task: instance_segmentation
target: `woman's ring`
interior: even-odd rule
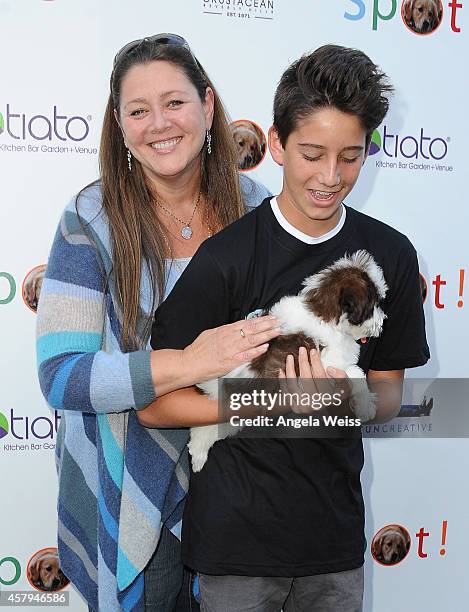
[[[239,330],[242,337],[245,338],[246,336],[245,332],[244,332],[243,328],[239,328],[241,329]]]

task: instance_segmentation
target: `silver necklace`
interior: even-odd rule
[[[191,217],[187,223],[176,216],[171,210],[167,208],[156,198],[155,199],[157,205],[161,208],[169,215],[175,219],[183,225],[181,232],[181,236],[186,240],[192,239],[193,231],[191,225],[196,211],[201,198],[201,191],[199,191],[198,195]]]

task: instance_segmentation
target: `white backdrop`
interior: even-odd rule
[[[409,31],[401,17],[401,1],[389,0],[135,0],[0,0],[0,338],[0,458],[1,464],[0,523],[0,589],[31,589],[26,577],[27,560],[40,549],[56,545],[54,442],[58,416],[50,412],[40,393],[36,375],[34,340],[35,314],[22,301],[22,281],[32,268],[45,263],[61,211],[72,195],[97,176],[97,148],[113,55],[125,42],[162,31],[183,34],[217,86],[233,120],[250,119],[267,131],[270,125],[273,93],[282,71],[304,52],[329,42],[361,48],[386,71],[397,90],[389,114],[373,140],[379,145],[366,163],[359,183],[347,203],[388,223],[408,235],[418,251],[421,270],[429,286],[425,307],[432,360],[427,366],[407,375],[424,377],[466,377],[469,334],[464,275],[468,262],[467,225],[469,218],[463,190],[468,175],[466,150],[469,133],[465,104],[468,99],[466,13],[465,1],[444,2],[442,23],[435,32],[424,36]],[[367,550],[365,610],[379,612],[462,611],[467,609],[469,582],[466,578],[469,523],[464,475],[469,471],[468,440],[425,439],[425,431],[419,439],[365,440],[366,466],[363,477],[369,543],[376,532],[387,524],[401,524],[411,533],[412,546],[406,559],[394,567],[376,564]],[[277,193],[281,184],[281,172],[268,156],[252,174]],[[71,610],[85,609],[78,596],[71,590]],[[442,541],[442,521],[447,521],[446,542]]]

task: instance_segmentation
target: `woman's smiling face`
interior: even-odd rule
[[[189,174],[200,169],[200,157],[205,138],[206,130],[210,129],[213,116],[213,91],[207,87],[205,101],[201,100],[195,87],[180,68],[169,62],[160,60],[147,63],[134,65],[125,75],[121,83],[120,104],[116,117],[121,127],[126,145],[132,154],[141,164],[145,175],[153,181],[165,180]]]

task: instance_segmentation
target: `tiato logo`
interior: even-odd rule
[[[57,139],[64,142],[68,140],[79,142],[85,140],[89,133],[90,129],[89,124],[92,116],[84,117],[77,115],[69,117],[60,113],[56,104],[48,114],[37,114],[31,115],[28,113],[20,112],[7,102],[4,114],[0,113],[0,134],[5,130],[12,139],[19,140],[25,140],[29,137],[37,141],[41,141]]]
[[[435,137],[427,136],[424,128],[421,128],[419,133],[414,135],[402,135],[391,131],[390,126],[384,125],[382,129],[382,135],[377,129],[373,133],[370,146],[370,155],[376,155],[381,149],[387,157],[394,158],[402,157],[408,159],[420,159],[440,161],[444,159],[448,153],[448,146],[450,142],[450,138]]]

